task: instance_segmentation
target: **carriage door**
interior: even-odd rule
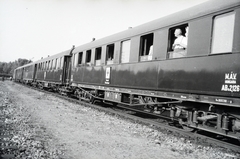
[[[63,77],[62,82],[64,84],[69,84],[70,80],[71,72],[71,56],[65,56],[64,59],[63,71],[63,75],[62,79]]]
[[[25,68],[22,68],[21,77],[20,78],[22,82],[23,79]]]
[[[34,69],[33,80],[37,79],[36,78],[37,66],[37,64],[35,64]]]

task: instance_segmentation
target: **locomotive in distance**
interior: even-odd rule
[[[185,10],[150,22],[127,30],[65,51],[18,68],[14,72],[14,80],[40,88],[49,89],[68,95],[75,96],[82,100],[93,102],[97,101],[111,103],[117,106],[124,106],[134,110],[143,111],[160,116],[171,118],[189,130],[196,129],[207,131],[237,139],[240,139],[240,76],[240,32],[240,0],[212,0]]]

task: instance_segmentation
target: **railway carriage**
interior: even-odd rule
[[[231,0],[229,1],[210,1],[192,8],[177,13],[145,24],[96,41],[77,47],[73,50],[71,78],[71,85],[80,99],[92,101],[95,99],[113,103],[119,105],[125,105],[126,107],[170,117],[178,120],[183,127],[197,128],[236,138],[240,138],[240,97],[240,80],[237,75],[240,73],[240,6],[240,0]],[[171,49],[175,39],[174,34],[175,29],[181,29],[184,36],[185,33],[185,28],[189,29],[187,47],[181,55]]]
[[[14,70],[14,80],[19,82],[27,84],[31,84],[33,81],[35,77],[36,70],[35,65],[35,63],[30,63],[23,66],[19,67],[18,68]]]
[[[56,55],[40,60],[34,64],[36,75],[32,75],[39,86],[57,90],[64,94],[73,95],[82,100],[93,102],[100,101],[142,112],[146,112],[177,121],[187,130],[198,129],[203,130],[238,139],[240,138],[240,79],[238,76],[240,72],[240,0],[212,0],[188,9],[127,30],[71,49]],[[179,51],[173,50],[172,46],[175,44],[175,30],[180,29],[183,35],[185,35],[187,46]],[[16,79],[21,78],[21,67],[15,70]]]
[[[18,82],[20,82],[22,79],[22,75],[23,69],[20,67],[19,67],[14,70],[13,79]]]
[[[60,53],[37,61],[38,64],[37,65],[36,77],[35,79],[38,86],[38,87],[42,88],[58,90],[61,88],[59,87],[65,84],[68,84],[69,80],[70,72],[69,62],[70,64],[71,53],[73,49],[71,49]]]

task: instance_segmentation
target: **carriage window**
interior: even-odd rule
[[[140,61],[143,61],[152,60],[153,46],[153,40],[154,34],[152,33],[150,34],[146,34],[148,35],[141,36],[140,43]]]
[[[49,70],[50,66],[50,61],[48,61],[47,66],[47,70]]]
[[[168,58],[178,58],[185,57],[187,55],[187,51],[188,33],[188,24],[182,24],[184,25],[177,26],[169,30],[169,36],[168,53]]]
[[[50,71],[53,67],[53,60],[51,60],[50,65]]]
[[[45,63],[44,70],[47,70],[47,62],[48,64],[47,60]]]
[[[57,58],[56,61],[56,69],[60,68],[59,67],[59,58]]]
[[[229,13],[217,16],[214,19],[213,29],[212,42],[211,53],[214,54],[227,52],[231,52],[232,51],[233,37],[234,29],[235,13],[231,12],[232,13]]]
[[[76,53],[74,57],[74,67],[77,67],[78,63],[78,54]]]
[[[96,48],[95,53],[95,62],[96,66],[102,65],[101,64],[101,58],[102,48],[100,47],[98,48]]]
[[[51,61],[49,59],[48,64],[48,70],[50,70],[51,65]]]
[[[50,62],[49,65],[49,70],[51,70],[52,66],[52,60],[48,61]]]
[[[129,40],[125,40],[127,41],[122,41],[121,44],[121,63],[128,63],[130,59],[130,49],[131,41]]]
[[[75,63],[75,58],[76,54],[73,54],[72,63],[72,67],[76,66],[74,65]]]
[[[45,70],[47,70],[48,66],[48,62],[46,60],[45,66]]]
[[[63,67],[63,57],[61,57],[60,60],[60,69],[64,68]]]
[[[52,59],[49,64],[49,70],[53,69],[52,68]]]
[[[86,63],[92,62],[91,61],[91,50],[87,50],[86,53]]]
[[[53,58],[52,63],[52,69],[51,67],[52,70],[55,69],[55,60]]]
[[[79,52],[78,57],[78,65],[82,64],[82,60],[83,52]]]
[[[53,59],[52,62],[52,70],[56,69],[55,68],[56,63],[55,65],[56,62],[56,59]]]
[[[114,44],[109,44],[111,45],[107,45],[107,52],[106,56],[107,64],[113,64],[114,54]]]
[[[57,65],[58,59],[55,59],[55,64],[54,68],[57,69]]]

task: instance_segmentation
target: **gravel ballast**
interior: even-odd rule
[[[199,158],[203,159],[214,158],[238,158],[240,155],[221,148],[216,148],[199,144],[191,139],[187,139],[183,137],[177,136],[168,131],[159,131],[153,127],[136,123],[132,121],[108,114],[92,108],[79,105],[39,91],[28,88],[10,81],[0,82],[0,91],[1,123],[2,127],[7,125],[12,130],[5,130],[12,135],[7,138],[1,138],[0,141],[8,141],[18,148],[8,153],[7,150],[1,150],[1,157],[7,154],[13,154],[17,158],[44,158],[83,159],[144,159],[148,158],[155,159],[167,159],[171,158],[186,159]]]

